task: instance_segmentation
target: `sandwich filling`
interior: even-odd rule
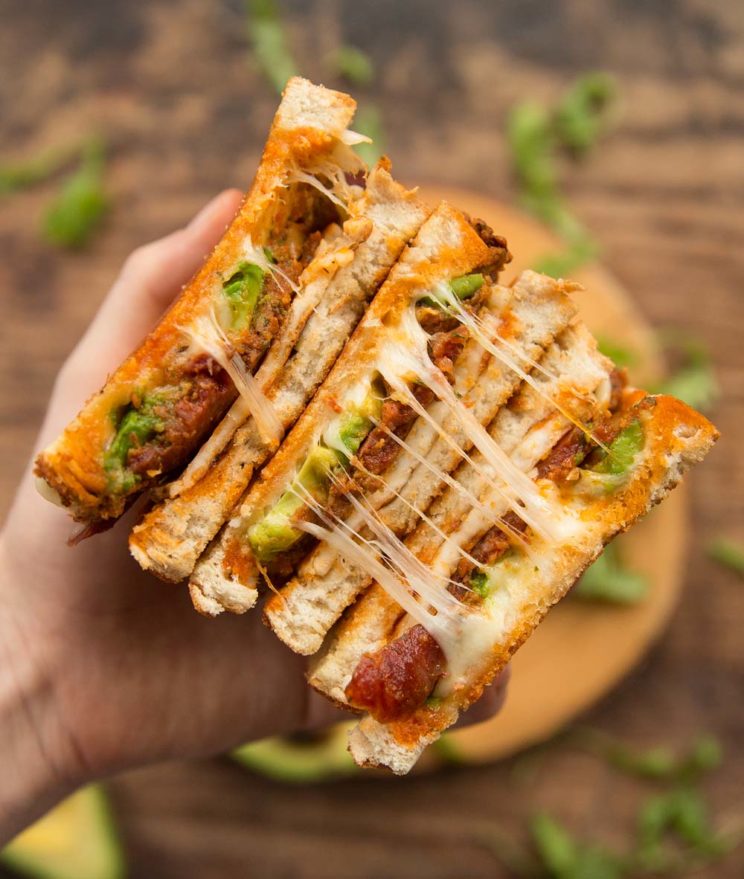
[[[459,557],[443,588],[459,605],[450,625],[444,627],[438,622],[439,608],[418,594],[419,606],[402,624],[403,631],[378,650],[362,655],[345,690],[349,705],[364,710],[381,723],[402,720],[426,704],[428,699],[444,696],[457,686],[458,675],[472,660],[468,649],[478,651],[493,643],[494,626],[506,610],[515,590],[528,594],[528,581],[541,579],[540,553],[532,551],[547,543],[514,512],[509,510],[499,521],[457,548]],[[643,410],[652,405],[650,398],[639,401],[636,392],[620,393],[619,375],[615,372],[609,414],[586,433],[572,426],[534,469],[535,484],[551,504],[556,517],[564,520],[560,542],[565,541],[573,528],[582,527],[574,499],[601,497],[619,490],[628,481],[644,444]],[[434,626],[427,617],[434,614]]]
[[[252,375],[283,327],[292,299],[298,294],[301,275],[313,259],[326,229],[341,221],[345,212],[335,191],[336,185],[322,176],[313,187],[305,181],[291,183],[280,198],[265,239],[260,245],[246,238],[241,256],[229,272],[215,278],[211,299],[204,313],[182,328],[183,341],[160,366],[149,387],[131,396],[129,403],[111,412],[112,435],[103,453],[103,465],[107,478],[107,492],[122,498],[184,465],[224,412],[238,398],[255,419],[267,442],[277,444],[282,430],[268,400]],[[343,195],[349,200],[358,189],[346,186]]]

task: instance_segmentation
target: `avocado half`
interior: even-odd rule
[[[125,872],[124,858],[107,797],[101,786],[94,785],[79,790],[15,838],[0,854],[0,861],[20,874],[38,879],[123,879]]]
[[[318,733],[271,738],[242,746],[231,753],[232,757],[243,766],[275,780],[291,783],[305,783],[327,780],[354,774],[360,771],[349,754],[347,747],[348,733],[354,723],[342,723]]]

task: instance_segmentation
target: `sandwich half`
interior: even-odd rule
[[[223,442],[250,412],[267,446],[277,448],[284,427],[253,375],[262,360],[267,374],[280,371],[313,308],[322,269],[315,257],[329,251],[328,271],[344,259],[331,245],[343,222],[355,213],[355,202],[365,195],[358,183],[364,167],[349,146],[361,138],[347,129],[356,107],[352,98],[296,78],[289,82],[273,122],[256,178],[238,213],[213,252],[146,340],[109,378],[57,440],[39,455],[35,466],[42,490],[69,508],[75,519],[88,524],[90,533],[119,516],[139,493],[162,483],[182,469],[229,408],[233,416],[220,435]]]
[[[414,236],[430,211],[415,196],[392,179],[387,162],[383,160],[368,174],[361,194],[347,201],[347,219],[331,233],[327,233],[300,279],[302,294],[291,303],[286,329],[256,373],[257,383],[284,431],[295,421],[335,361],[371,299],[408,241]],[[190,575],[195,563],[240,500],[256,471],[274,450],[251,414],[236,428],[236,408],[244,405],[239,399],[178,479],[166,486],[163,498],[133,530],[129,548],[142,567],[168,580],[178,581]]]

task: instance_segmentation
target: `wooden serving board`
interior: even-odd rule
[[[687,531],[687,501],[684,489],[678,488],[658,509],[623,538],[623,558],[631,569],[644,573],[651,585],[647,598],[634,606],[623,607],[569,599],[556,607],[514,657],[507,701],[501,713],[491,721],[449,734],[449,741],[459,760],[478,763],[497,759],[549,738],[603,696],[629,672],[663,630],[680,591]],[[642,387],[661,375],[661,357],[654,335],[637,305],[611,274],[594,262],[571,274],[585,288],[576,294],[582,317],[597,336],[609,338],[637,354],[630,379]],[[469,191],[427,186],[420,193],[430,203],[445,199],[474,216],[481,217],[506,238],[514,258],[503,275],[506,282],[547,254],[561,250],[561,242],[535,220],[514,208]]]

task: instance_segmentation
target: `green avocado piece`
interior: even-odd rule
[[[357,453],[360,447],[372,428],[374,422],[380,418],[383,392],[373,386],[360,405],[353,408],[342,417],[338,433],[339,438],[344,446],[352,455]]]
[[[327,501],[331,472],[342,467],[341,454],[327,447],[318,445],[308,455],[293,481],[290,489],[286,491],[265,515],[248,529],[248,540],[255,555],[261,561],[268,562],[278,553],[288,551],[302,536],[303,532],[292,526],[291,520],[305,505],[302,488],[318,502],[323,504]]]
[[[230,329],[237,331],[241,331],[248,327],[252,318],[258,299],[263,290],[265,278],[265,272],[258,266],[243,260],[238,264],[238,268],[223,284],[223,294],[228,305],[230,313]]]
[[[119,421],[116,434],[104,453],[103,462],[114,490],[125,493],[135,486],[139,478],[127,469],[128,452],[135,446],[141,446],[163,429],[162,418],[155,412],[156,408],[162,406],[165,401],[162,395],[145,396],[139,408],[129,407]]]
[[[101,786],[94,785],[79,790],[15,838],[0,853],[0,861],[20,874],[38,879],[123,879],[125,872],[123,855],[106,794]]]
[[[483,275],[479,273],[471,273],[452,279],[449,283],[449,285],[455,295],[461,300],[471,298],[482,286],[485,280]]]
[[[640,422],[636,419],[629,423],[616,437],[609,446],[609,452],[593,468],[595,472],[612,475],[621,475],[626,473],[632,466],[636,457],[643,447],[644,443],[644,435]]]
[[[471,589],[483,599],[485,599],[490,593],[489,575],[483,571],[477,571],[472,574],[471,575],[469,584]]]
[[[355,773],[359,771],[348,751],[347,744],[348,732],[354,722],[337,725],[320,735],[310,737],[272,738],[242,746],[232,753],[233,758],[245,767],[276,780],[291,783],[309,783]]]

